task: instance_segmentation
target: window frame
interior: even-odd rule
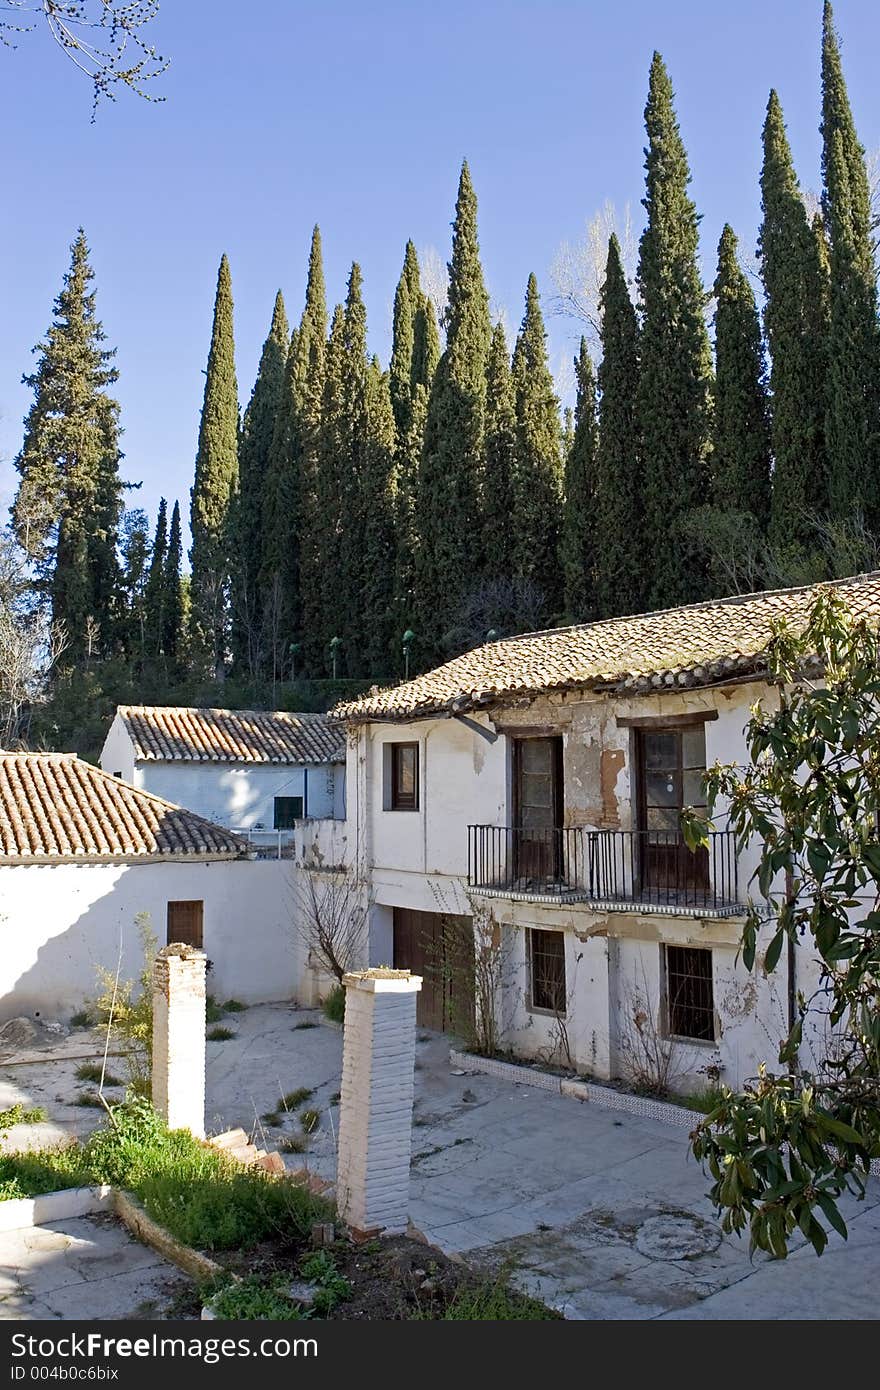
[[[166,945],[177,944],[189,945],[199,950],[204,950],[204,900],[168,900],[166,906]],[[197,908],[197,941],[185,940],[180,937],[170,935],[172,928],[171,920],[173,908]]]
[[[408,812],[417,812],[420,808],[420,753],[418,741],[390,741],[385,746],[389,749],[388,762],[389,788],[386,809],[391,811]],[[399,783],[401,763],[401,755],[404,750],[413,750],[413,793],[402,792]]]
[[[662,1010],[663,1036],[669,1040],[692,1046],[712,1047],[717,1046],[718,1038],[714,983],[714,953],[712,948],[672,942],[661,944]],[[708,985],[709,998],[708,1007],[711,1036],[673,1031],[673,1010],[699,1010],[706,1013],[706,1006],[685,1003],[673,1004],[670,997],[670,978],[700,980],[704,978],[691,973],[685,974],[683,970],[670,970],[669,951],[694,953],[707,960],[705,981]]]
[[[527,931],[527,975],[528,987],[526,997],[526,1006],[529,1012],[551,1017],[567,1018],[567,980],[565,934],[563,930],[529,927]],[[558,939],[561,953],[563,997],[563,1007],[554,1009],[551,1005],[535,1003],[535,973],[534,960],[538,937],[550,937]]]

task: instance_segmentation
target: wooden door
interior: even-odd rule
[[[513,745],[514,815],[514,878],[557,882],[562,872],[561,835],[563,808],[563,746],[561,736],[518,738]]]
[[[395,907],[393,911],[394,968],[409,970],[423,978],[422,988],[417,997],[417,1023],[422,1027],[439,1031],[465,1031],[473,1024],[474,988],[473,926],[471,918],[438,913],[430,913]]]
[[[638,730],[638,815],[640,832],[637,859],[639,864],[641,887],[653,897],[688,900],[705,893],[709,885],[708,853],[705,849],[692,853],[684,843],[681,828],[681,813],[685,806],[701,807],[706,805],[702,782],[705,771],[705,725],[701,722],[681,727]]]

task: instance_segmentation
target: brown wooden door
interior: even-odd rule
[[[705,771],[705,725],[701,722],[677,728],[638,729],[638,816],[640,833],[637,856],[642,889],[653,897],[686,900],[704,894],[709,884],[708,851],[702,850],[692,853],[684,843],[681,831],[681,812],[685,806],[701,807],[706,805],[702,782]]]
[[[417,1023],[422,1027],[439,1031],[465,1032],[473,1025],[474,989],[473,927],[471,918],[438,913],[429,913],[396,907],[393,911],[394,951],[394,968],[409,970],[423,978],[422,988],[417,997]]]
[[[198,900],[190,901],[169,901],[167,907],[167,923],[166,944],[179,943],[187,944],[199,949],[203,949],[203,901]]]
[[[556,882],[561,876],[561,831],[563,812],[563,748],[561,736],[518,738],[513,743],[514,816],[514,878]]]

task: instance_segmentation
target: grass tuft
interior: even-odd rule
[[[319,1026],[318,1024],[310,1020],[305,1020],[292,1026],[292,1031],[299,1031],[307,1029],[312,1029]]]
[[[84,1062],[76,1070],[75,1075],[78,1080],[100,1084],[102,1077],[102,1069],[101,1064]],[[118,1086],[124,1084],[121,1080],[113,1076],[109,1071],[103,1075],[104,1084],[108,1086]]]
[[[239,1013],[247,1010],[248,1006],[236,999],[232,998],[224,1002],[221,1009],[226,1013]]]
[[[319,1124],[320,1117],[318,1111],[313,1109],[309,1109],[301,1112],[300,1117],[301,1126],[305,1134],[311,1134],[316,1130]]]
[[[278,1146],[279,1150],[283,1152],[300,1154],[306,1152],[308,1147],[307,1137],[300,1135],[286,1135],[279,1142]]]
[[[340,1024],[344,1022],[345,1008],[345,988],[340,984],[336,984],[324,1000],[322,1007],[325,1017],[331,1021]]]
[[[292,1111],[296,1109],[302,1104],[313,1096],[314,1092],[314,1088],[300,1087],[286,1094],[282,1099],[282,1104],[285,1110]]]
[[[508,1271],[504,1270],[495,1279],[489,1278],[477,1284],[460,1286],[441,1312],[422,1307],[410,1315],[412,1320],[462,1320],[485,1321],[520,1320],[557,1320],[562,1316],[540,1301],[510,1288]]]
[[[232,1039],[236,1037],[236,1033],[232,1030],[223,1026],[215,1026],[208,1030],[206,1036],[209,1041],[222,1041]]]
[[[96,1021],[93,1016],[86,1008],[75,1013],[70,1017],[70,1026],[73,1028],[88,1028],[93,1026]]]
[[[105,1109],[103,1103],[96,1093],[89,1091],[84,1091],[77,1094],[72,1103],[77,1106],[87,1108]]]
[[[208,1286],[203,1295],[218,1318],[226,1320],[303,1320],[306,1315],[301,1307],[290,1298],[289,1281],[283,1274],[270,1275],[250,1274],[236,1281],[230,1281],[213,1290]]]

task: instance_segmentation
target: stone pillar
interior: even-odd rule
[[[187,1129],[199,1139],[205,1135],[206,957],[202,951],[181,942],[163,947],[157,954],[153,968],[153,1021],[152,1100],[155,1108],[171,1129]]]
[[[407,971],[376,968],[345,975],[346,1000],[338,1148],[337,1201],[340,1216],[356,1234],[398,1234],[407,1230],[416,1030],[416,997],[423,980]]]

